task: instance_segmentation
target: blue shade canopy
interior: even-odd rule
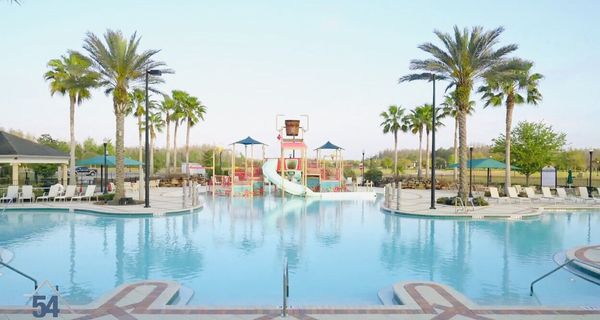
[[[471,161],[467,160],[467,168],[470,168],[470,163],[472,160],[473,169],[505,169],[506,167],[505,163],[492,159],[488,158],[485,158],[481,159],[472,159]],[[459,167],[458,163],[453,163],[448,166],[448,168],[457,168]],[[511,166],[512,169],[519,169],[519,168],[515,166]]]
[[[76,161],[76,166],[104,166],[104,155],[99,155],[90,158]],[[144,163],[125,157],[124,162],[125,166],[129,167],[138,166]],[[107,167],[116,167],[116,160],[115,156],[107,156],[106,161]]]
[[[320,147],[314,150],[330,149],[328,150],[339,150],[344,149],[340,147],[335,145],[329,141],[328,140],[325,144]]]
[[[233,143],[235,144],[250,145],[263,145],[265,144],[261,142],[256,140],[249,136],[244,139],[243,139]]]

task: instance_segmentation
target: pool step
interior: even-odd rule
[[[169,305],[178,306],[183,306],[187,305],[193,296],[194,294],[194,290],[190,288],[182,286],[181,286],[178,291],[176,296],[169,302]]]
[[[395,298],[395,296],[394,291],[392,286],[381,289],[378,293],[378,297],[380,301],[382,304],[387,306],[392,305],[399,305],[399,304]]]

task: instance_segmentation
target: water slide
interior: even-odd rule
[[[281,177],[277,172],[277,167],[279,159],[268,159],[263,165],[262,170],[265,177],[273,184],[279,188],[283,188],[288,193],[293,195],[310,197],[313,196],[317,196],[317,194],[308,188],[300,184],[295,183]]]

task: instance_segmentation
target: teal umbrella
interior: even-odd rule
[[[567,182],[566,180],[567,184],[567,185],[571,186],[573,183],[573,178],[572,171],[570,168],[568,171]]]
[[[505,169],[506,167],[505,163],[489,158],[484,158],[482,159],[472,159],[471,161],[467,160],[467,168],[468,168],[472,167],[470,165],[472,161],[473,169]],[[454,163],[447,166],[450,168],[457,168],[459,167],[458,163]],[[520,168],[513,165],[511,168],[516,170]]]
[[[76,166],[104,166],[104,155],[99,155],[90,158],[76,161]],[[126,167],[134,167],[144,163],[125,157],[124,162]],[[106,163],[107,167],[116,167],[116,160],[115,156],[106,156]]]

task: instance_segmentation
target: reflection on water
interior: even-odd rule
[[[536,300],[528,296],[527,288],[530,281],[554,267],[553,254],[566,248],[600,241],[600,237],[592,232],[600,220],[599,216],[588,212],[547,214],[538,219],[521,221],[443,220],[402,217],[379,212],[379,202],[361,201],[320,201],[312,199],[267,197],[263,198],[209,198],[203,210],[193,214],[167,217],[122,218],[57,212],[9,212],[0,216],[0,246],[16,253],[12,264],[38,277],[59,284],[64,295],[73,303],[87,303],[122,283],[145,279],[173,279],[195,290],[193,303],[215,305],[278,305],[282,262],[287,256],[291,274],[291,300],[295,305],[318,304],[378,304],[377,291],[398,281],[425,280],[448,284],[480,303],[507,304],[535,304]],[[538,298],[543,304],[594,305],[593,297],[600,295],[599,288],[561,272],[540,283]],[[31,284],[17,276],[5,273],[0,278],[0,304],[22,304]]]

